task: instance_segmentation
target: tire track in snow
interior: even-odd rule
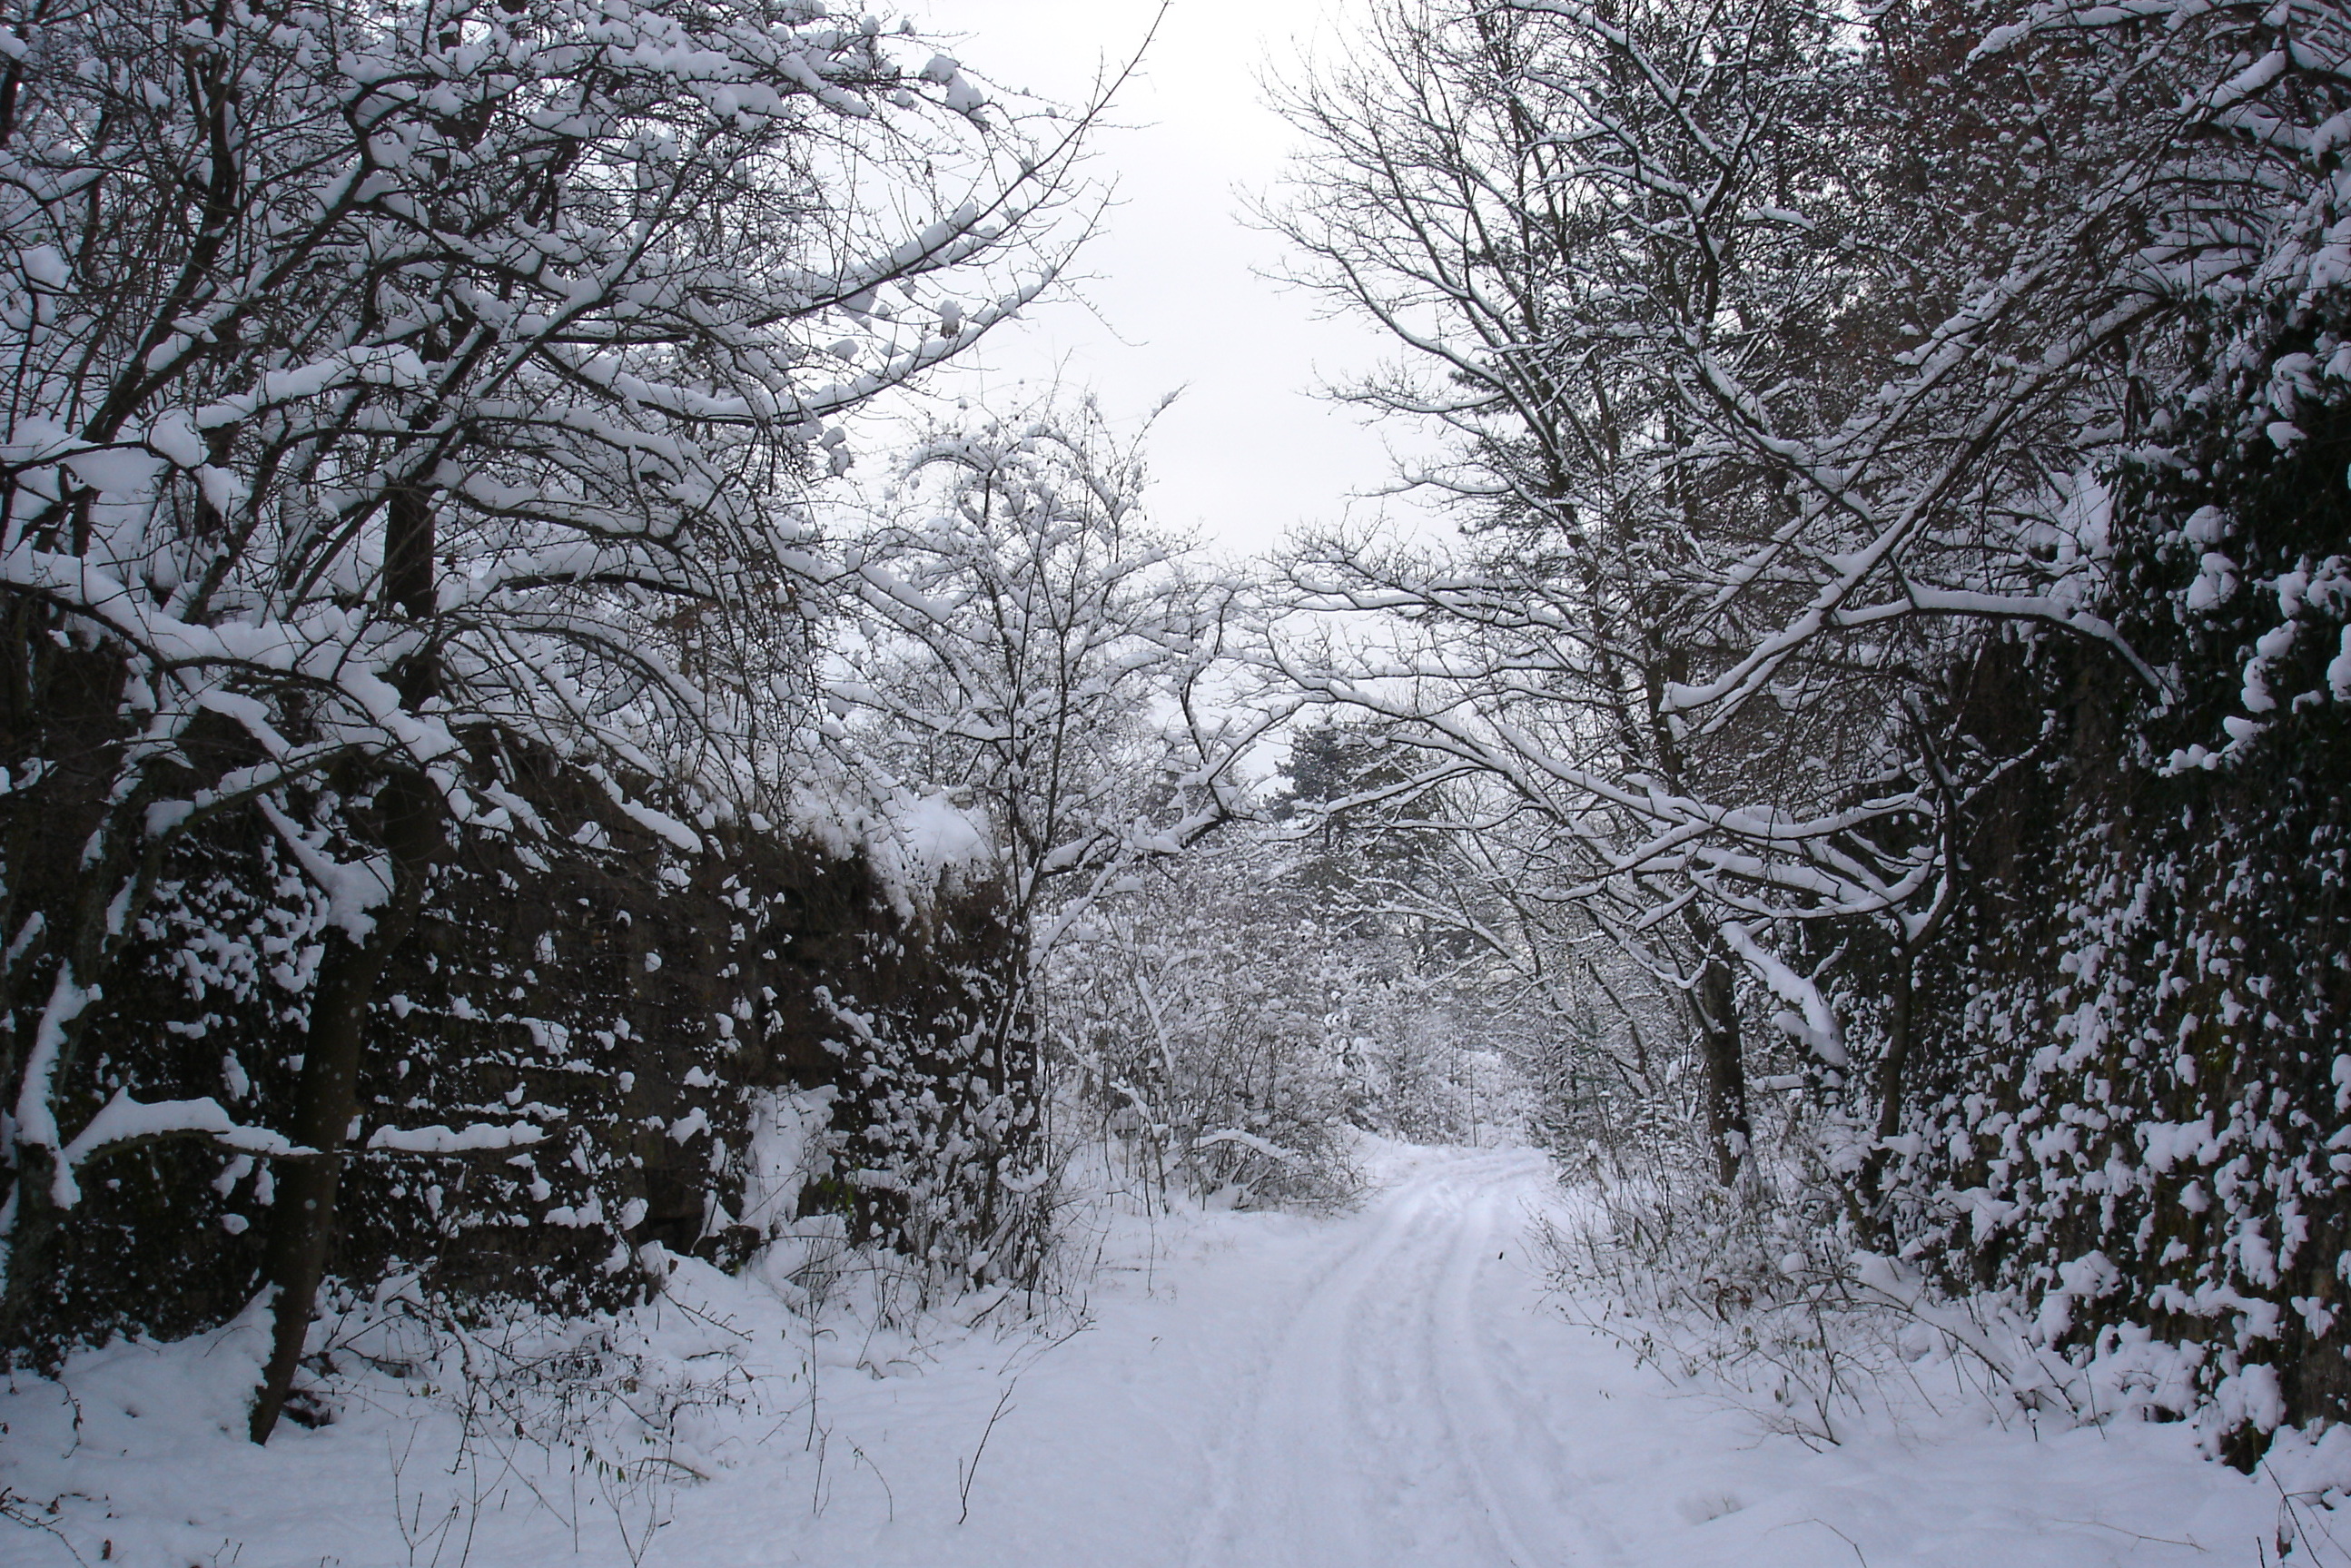
[[[1377,1293],[1368,1288],[1385,1274],[1405,1247],[1413,1216],[1408,1207],[1384,1204],[1374,1226],[1310,1281],[1264,1364],[1247,1383],[1232,1420],[1238,1435],[1225,1451],[1202,1529],[1196,1532],[1186,1562],[1192,1568],[1225,1568],[1243,1563],[1309,1564],[1320,1562],[1368,1563],[1361,1509],[1339,1505],[1339,1496],[1359,1473],[1360,1434],[1337,1395],[1353,1378],[1345,1361],[1356,1318]]]
[[[1305,1283],[1258,1375],[1244,1387],[1205,1513],[1185,1561],[1193,1568],[1228,1568],[1242,1563],[1296,1568],[1374,1568],[1377,1563],[1440,1563],[1451,1568],[1536,1568],[1617,1558],[1612,1543],[1588,1541],[1573,1551],[1562,1536],[1583,1536],[1555,1483],[1567,1470],[1554,1433],[1495,1373],[1482,1322],[1494,1313],[1524,1311],[1525,1301],[1480,1300],[1490,1251],[1507,1251],[1524,1224],[1512,1225],[1519,1201],[1545,1173],[1539,1156],[1519,1152],[1466,1156],[1422,1166],[1376,1200],[1360,1238]]]
[[[1467,1197],[1463,1220],[1456,1228],[1443,1287],[1429,1299],[1429,1341],[1440,1391],[1459,1437],[1460,1452],[1508,1562],[1518,1563],[1618,1563],[1626,1560],[1622,1545],[1574,1502],[1583,1486],[1572,1455],[1548,1416],[1555,1413],[1526,1394],[1526,1379],[1501,1331],[1532,1306],[1526,1244],[1539,1195],[1548,1188],[1552,1174],[1539,1156],[1526,1155],[1500,1179],[1483,1182]]]

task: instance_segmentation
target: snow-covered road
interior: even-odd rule
[[[1527,1218],[1548,1185],[1542,1161],[1520,1152],[1429,1162],[1376,1199],[1361,1222],[1340,1229],[1321,1265],[1270,1314],[1267,1344],[1221,1425],[1232,1437],[1212,1451],[1210,1496],[1183,1558],[1188,1568],[1234,1564],[1513,1563],[1607,1559],[1572,1504],[1577,1469],[1571,1435],[1533,1394],[1524,1351]]]
[[[227,1337],[202,1354],[124,1347],[77,1367],[74,1410],[29,1384],[5,1403],[0,1480],[22,1498],[75,1490],[56,1519],[83,1557],[157,1568],[363,1568],[405,1563],[502,1568],[564,1562],[717,1568],[2160,1568],[2275,1562],[2278,1489],[2197,1460],[2182,1427],[2028,1433],[1962,1411],[1927,1413],[1822,1453],[1765,1432],[1750,1413],[1671,1386],[1547,1301],[1534,1220],[1565,1202],[1531,1152],[1369,1148],[1374,1190],[1357,1211],[1331,1218],[1223,1212],[1122,1225],[1104,1239],[1089,1327],[1054,1343],[1023,1332],[820,1337],[810,1408],[806,1329],[750,1284],[688,1268],[670,1322],[683,1357],[726,1344],[754,1378],[695,1458],[712,1479],[616,1489],[580,1473],[427,1462],[453,1426],[416,1425],[434,1401],[398,1384],[351,1402],[338,1423],[255,1450],[232,1435],[246,1378]],[[72,1563],[46,1535],[0,1533],[0,1562]],[[2351,1564],[2351,1556],[2313,1541],[2290,1563]]]
[[[1161,1239],[1167,1256],[1112,1287],[1092,1329],[1019,1369],[1009,1412],[988,1431],[993,1404],[976,1396],[1013,1381],[1010,1363],[983,1382],[949,1364],[914,1379],[862,1380],[827,1397],[826,1426],[836,1442],[853,1434],[869,1459],[834,1483],[798,1561],[887,1563],[1305,1568],[1625,1562],[1624,1552],[1573,1501],[1584,1487],[1576,1418],[1539,1364],[1587,1336],[1540,1309],[1540,1266],[1529,1254],[1531,1216],[1552,1198],[1547,1163],[1529,1151],[1447,1153],[1395,1150],[1382,1164],[1383,1188],[1359,1212],[1329,1221],[1268,1214],[1209,1215]],[[960,1474],[987,1432],[967,1523],[937,1529],[961,1511]],[[680,1560],[720,1561],[749,1543],[714,1533]]]
[[[1531,1152],[1388,1149],[1374,1154],[1376,1190],[1358,1212],[1326,1221],[1276,1215],[1211,1216],[1174,1239],[1155,1274],[1107,1294],[1096,1327],[1028,1367],[984,1454],[967,1524],[956,1527],[955,1457],[928,1446],[959,1429],[967,1451],[986,1424],[987,1382],[962,1397],[960,1423],[947,1417],[956,1371],[861,1387],[834,1406],[835,1431],[870,1430],[875,1463],[895,1489],[896,1521],[861,1526],[848,1494],[877,1483],[860,1469],[787,1562],[1024,1568],[2059,1568],[2257,1563],[2278,1513],[2274,1490],[2194,1458],[2181,1427],[2032,1435],[1967,1417],[1820,1453],[1763,1432],[1749,1413],[1671,1388],[1622,1349],[1569,1321],[1549,1299],[1533,1221],[1562,1204],[1544,1159]],[[676,1561],[753,1561],[714,1533]]]

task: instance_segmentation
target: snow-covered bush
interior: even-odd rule
[[[1330,1027],[1347,974],[1326,933],[1259,856],[1237,844],[1215,847],[1174,868],[1155,872],[1133,893],[1100,903],[1073,932],[1052,970],[1052,1041],[1071,1078],[1068,1117],[1117,1155],[1128,1177],[1157,1203],[1174,1192],[1243,1204],[1342,1202],[1354,1189],[1344,1134],[1358,1099],[1349,1061],[1351,1037]]]
[[[842,1237],[886,1251],[983,1248],[975,1189],[925,1152],[969,1100],[955,1090],[963,1028],[955,1019],[1010,961],[1000,902],[984,873],[935,866],[927,887],[876,865],[888,851],[825,834],[716,829],[706,855],[682,855],[590,793],[544,803],[550,831],[534,850],[466,837],[436,878],[411,943],[389,960],[370,1027],[384,1048],[364,1062],[355,1093],[361,1125],[340,1185],[336,1270],[354,1286],[403,1275],[437,1303],[495,1302],[554,1312],[606,1310],[640,1298],[649,1281],[635,1255],[646,1244],[735,1263],[799,1219],[829,1217]],[[171,883],[117,970],[120,1009],[93,1030],[100,1095],[129,1082],[218,1101],[265,1125],[296,1095],[295,1070],[277,1049],[286,1013],[304,1004],[317,940],[218,872],[225,846],[205,901]],[[183,1142],[152,1146],[124,1180],[92,1184],[19,1326],[26,1342],[49,1346],[118,1333],[183,1333],[233,1316],[250,1294],[277,1190],[273,1162]],[[775,1125],[778,1093],[801,1108],[787,1140]]]

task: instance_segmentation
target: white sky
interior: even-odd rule
[[[1115,183],[1120,199],[1078,261],[1081,298],[1038,308],[985,341],[969,395],[1005,394],[1018,383],[1092,388],[1114,423],[1128,428],[1170,392],[1183,394],[1157,423],[1147,449],[1155,479],[1150,508],[1160,519],[1234,554],[1270,550],[1296,525],[1419,516],[1408,501],[1360,498],[1387,485],[1394,468],[1385,444],[1407,433],[1368,430],[1353,411],[1314,397],[1316,388],[1365,371],[1389,355],[1381,339],[1353,321],[1316,319],[1320,301],[1257,275],[1281,267],[1283,243],[1245,225],[1241,193],[1264,193],[1279,178],[1293,133],[1263,102],[1259,80],[1268,63],[1286,70],[1318,31],[1327,36],[1349,0],[1172,0],[1155,44],[1114,105],[1090,172]],[[1085,101],[1097,78],[1126,61],[1150,29],[1156,0],[909,0],[909,13],[978,78],[1071,104]]]

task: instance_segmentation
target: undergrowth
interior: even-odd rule
[[[2232,1415],[2198,1397],[2200,1346],[2163,1342],[2147,1332],[2105,1327],[2084,1343],[2046,1301],[2031,1313],[2014,1292],[1990,1290],[1961,1295],[1939,1289],[1923,1270],[1863,1246],[1834,1189],[1796,1162],[1753,1162],[1740,1186],[1728,1188],[1663,1157],[1636,1171],[1594,1154],[1564,1218],[1538,1222],[1561,1308],[1573,1320],[1619,1343],[1679,1387],[1744,1410],[1766,1430],[1821,1448],[1943,1417],[1971,1416],[2040,1435],[2130,1421],[2192,1422],[2202,1450],[2219,1458]],[[2351,1427],[2282,1430],[2259,1468],[2279,1497],[2273,1562],[2351,1565],[2351,1541],[2339,1511],[2351,1497]]]

